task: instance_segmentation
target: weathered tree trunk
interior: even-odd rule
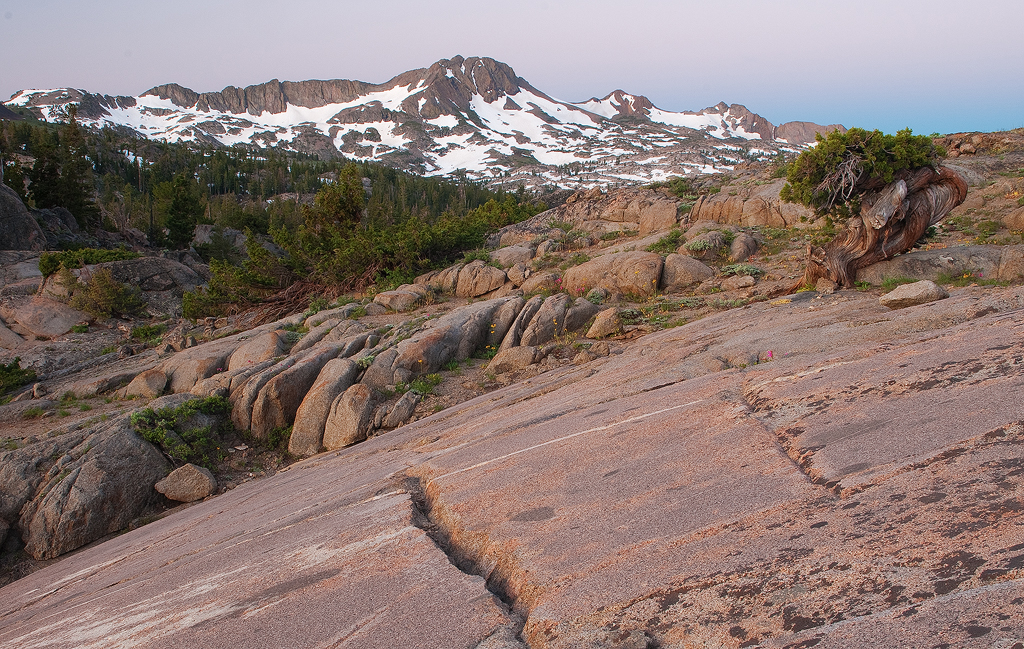
[[[800,285],[814,286],[819,278],[827,278],[844,287],[853,287],[859,269],[907,251],[923,236],[928,227],[938,222],[966,199],[967,185],[957,173],[944,167],[933,168],[925,167],[899,175],[898,179],[880,189],[869,187],[862,200],[860,214],[849,219],[845,230],[823,248],[809,246],[806,270]]]

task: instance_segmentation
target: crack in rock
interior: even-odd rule
[[[535,596],[536,586],[526,583],[520,583],[518,566],[513,556],[496,548],[480,535],[467,531],[458,519],[440,504],[424,478],[407,475],[402,480],[403,489],[409,494],[413,510],[412,521],[415,526],[424,531],[455,567],[465,574],[483,577],[486,589],[502,603],[511,621],[509,627],[500,627],[477,645],[477,649],[526,649],[530,646],[521,635],[526,622],[526,616]]]

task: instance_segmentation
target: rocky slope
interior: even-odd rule
[[[129,128],[142,137],[166,141],[192,141],[206,144],[274,146],[330,157],[340,153],[359,160],[377,160],[400,168],[433,175],[461,172],[493,184],[522,184],[529,188],[550,185],[574,188],[725,170],[747,160],[764,158],[814,141],[814,133],[841,127],[792,122],[777,127],[740,105],[723,103],[695,112],[661,111],[646,98],[617,90],[602,99],[571,103],[551,98],[519,76],[507,65],[489,58],[443,59],[427,68],[408,71],[380,85],[346,80],[287,82],[273,81],[244,88],[229,87],[220,92],[199,93],[175,84],[157,86],[137,96],[107,96],[76,89],[26,90],[15,94],[6,104],[26,108],[42,119],[54,119],[66,104],[79,103],[79,115],[87,125]]]
[[[827,234],[827,226],[803,213],[777,223],[773,211],[745,208],[772,179],[748,169],[720,184],[721,207],[706,213],[657,190],[582,191],[561,207],[497,234],[490,265],[479,260],[422,275],[414,283],[325,310],[252,327],[237,318],[174,326],[157,345],[126,340],[127,323],[90,321],[87,333],[65,333],[81,316],[39,319],[63,306],[33,269],[34,252],[5,253],[0,314],[11,328],[1,337],[3,363],[18,355],[41,376],[0,410],[0,544],[36,559],[15,565],[24,577],[0,589],[0,640],[5,646],[212,645],[559,647],[811,646],[915,646],[939,637],[952,646],[1024,642],[1020,549],[1021,329],[1024,245],[1017,220],[1024,173],[1019,147],[994,153],[963,153],[956,162],[972,182],[968,199],[921,249],[867,269],[861,291],[818,290],[784,295],[799,273],[802,246]],[[226,398],[227,410],[189,416],[173,433],[188,440],[215,429],[223,457],[211,475],[184,462],[142,439],[133,410],[188,405],[208,396]],[[186,257],[107,263],[146,290],[153,311],[202,275]],[[272,447],[290,426],[287,449],[306,460],[285,468]],[[939,280],[947,291],[911,283],[879,300],[883,287],[913,279]]]

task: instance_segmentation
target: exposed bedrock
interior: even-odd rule
[[[871,296],[855,292],[787,296],[648,335],[622,353],[547,372],[351,446],[331,441],[332,451],[69,557],[2,589],[0,643],[22,646],[44,636],[51,646],[97,647],[109,644],[111,629],[136,646],[293,644],[373,647],[518,646],[557,648],[595,646],[845,646],[866,642],[886,646],[931,646],[937,636],[954,646],[1017,643],[1024,620],[1021,537],[1024,446],[1020,328],[1024,291],[1011,289],[956,288],[948,299],[891,311]],[[366,413],[353,391],[351,413]]]

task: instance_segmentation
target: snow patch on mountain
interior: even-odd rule
[[[74,89],[24,90],[13,96],[6,105],[26,107],[46,121],[59,120],[67,103],[80,103],[79,119],[89,127],[128,127],[148,139],[228,146],[275,146],[303,151],[312,136],[321,138],[342,155],[359,160],[377,160],[431,176],[461,172],[492,184],[514,182],[533,186],[551,184],[567,187],[584,187],[621,182],[648,182],[678,175],[722,172],[745,161],[801,149],[802,143],[776,140],[774,125],[739,105],[720,104],[697,112],[672,112],[655,107],[647,98],[617,90],[602,99],[573,103],[557,100],[533,88],[506,65],[492,59],[455,57],[377,85],[348,81],[277,82],[202,94],[175,85],[161,86],[135,97],[111,97]],[[816,126],[798,123],[803,134]]]

